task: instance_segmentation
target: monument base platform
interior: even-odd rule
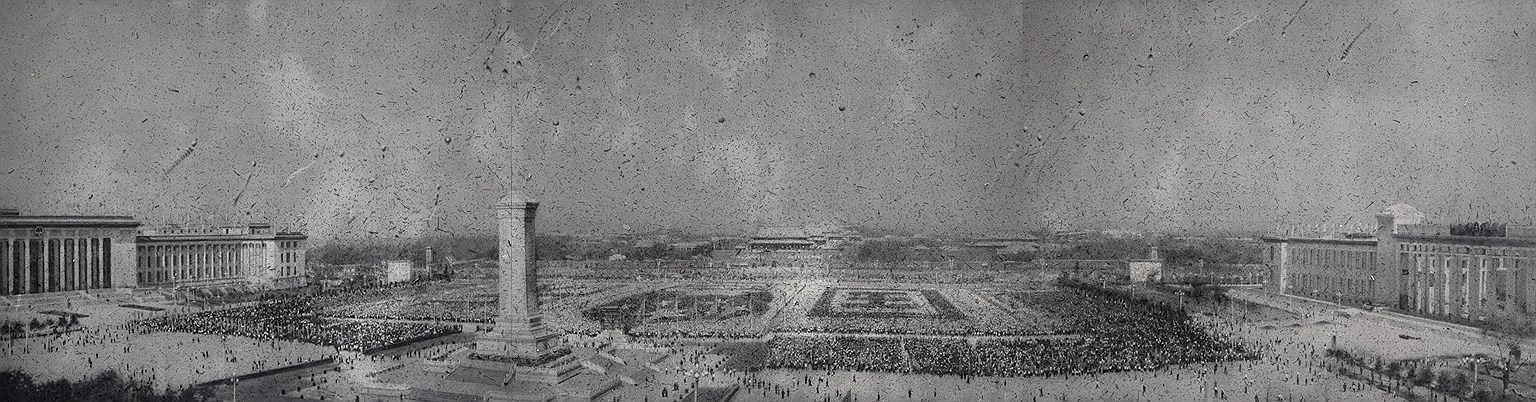
[[[557,338],[557,334],[540,325],[518,325],[514,323],[499,322],[492,331],[478,336],[475,343],[476,354],[513,357],[523,364],[529,364],[524,361],[538,361],[548,358],[550,355],[568,353],[555,351],[561,347]]]
[[[413,387],[402,393],[405,400],[416,401],[591,401],[622,385],[618,379],[582,370],[583,364],[566,348],[551,349],[541,364],[520,364],[512,357],[489,355],[466,357],[455,362],[445,371],[438,367],[423,366],[428,375],[440,379],[431,384]]]

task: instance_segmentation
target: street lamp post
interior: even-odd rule
[[[1374,285],[1375,279],[1375,275],[1369,275],[1369,285],[1368,283],[1370,297],[1369,302],[1374,308],[1375,304],[1375,289]]]

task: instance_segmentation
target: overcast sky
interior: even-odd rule
[[[1152,230],[1267,230],[1289,225],[1365,225],[1371,214],[1399,201],[1421,208],[1431,221],[1490,220],[1532,224],[1536,190],[1536,3],[1524,1],[1030,1],[573,1],[446,4],[356,1],[5,2],[0,17],[0,204],[31,214],[122,214],[151,223],[267,221],[322,238],[490,232],[491,206],[510,182],[541,200],[540,230],[584,233],[676,227],[733,233],[761,225],[832,221],[927,231],[1007,231],[1051,225]]]

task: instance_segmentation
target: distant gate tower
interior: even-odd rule
[[[555,343],[556,334],[543,325],[537,297],[537,285],[534,249],[534,222],[538,202],[514,190],[495,204],[499,231],[499,271],[498,298],[499,310],[494,329],[478,338],[476,344],[476,353],[537,361],[566,352]]]

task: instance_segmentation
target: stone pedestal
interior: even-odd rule
[[[475,354],[511,357],[531,361],[542,361],[554,355],[561,353],[563,348],[560,344],[556,334],[544,327],[530,327],[497,323],[495,329],[478,337],[475,343]]]
[[[557,334],[544,327],[539,312],[534,242],[534,223],[538,202],[515,192],[501,199],[495,206],[499,233],[499,251],[498,314],[493,331],[480,336],[476,343],[476,354],[502,356],[528,361],[543,361],[554,355],[565,353],[558,343]]]

